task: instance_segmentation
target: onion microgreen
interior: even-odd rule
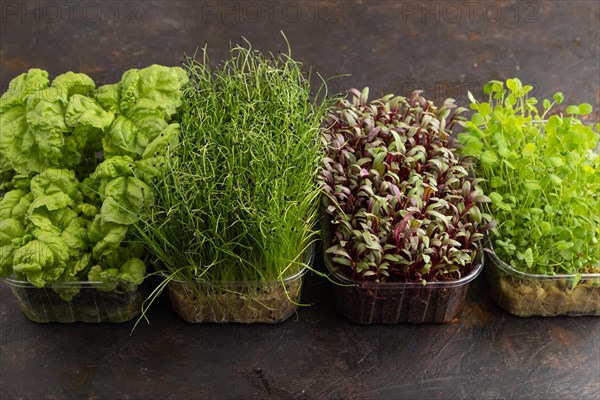
[[[184,64],[190,80],[183,93],[181,116],[181,133],[179,143],[169,149],[165,162],[166,173],[154,181],[155,204],[138,226],[139,236],[151,253],[158,259],[160,267],[174,279],[185,281],[214,282],[282,281],[305,268],[306,254],[316,238],[317,200],[320,192],[316,181],[317,165],[323,153],[323,146],[319,139],[320,126],[331,102],[328,98],[324,80],[316,94],[311,92],[311,75],[304,75],[300,63],[292,58],[288,42],[288,53],[264,55],[247,42],[231,46],[229,57],[216,67],[210,66],[206,47],[193,57],[186,58]]]

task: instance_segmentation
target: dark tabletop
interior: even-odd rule
[[[517,318],[506,313],[492,303],[483,274],[471,284],[464,310],[448,324],[358,326],[344,319],[333,309],[330,283],[312,275],[306,279],[303,300],[313,306],[301,308],[296,316],[279,325],[195,325],[184,322],[170,308],[168,297],[162,296],[149,313],[151,325],[143,324],[130,336],[131,324],[35,324],[22,315],[7,285],[0,285],[0,399],[184,399],[315,398],[366,399],[600,399],[600,319],[589,317]],[[486,81],[517,76],[536,87],[536,96],[546,97],[563,90],[567,103],[590,102],[596,110],[589,118],[598,122],[600,103],[600,3],[596,1],[521,1],[471,2],[361,1],[119,1],[29,2],[0,0],[0,82],[4,92],[12,78],[31,67],[46,68],[52,76],[68,70],[86,72],[100,84],[117,81],[126,69],[157,63],[174,66],[206,41],[214,61],[224,56],[230,43],[245,35],[261,51],[286,50],[280,31],[284,31],[291,43],[294,57],[326,77],[351,73],[330,83],[334,91],[370,85],[372,95],[405,94],[420,87],[435,102],[450,96],[467,105],[467,90],[478,92]]]

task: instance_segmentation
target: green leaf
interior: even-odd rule
[[[25,274],[28,280],[37,287],[43,287],[48,281],[53,281],[60,277],[64,270],[70,253],[69,248],[63,240],[55,234],[50,232],[40,232],[35,239],[29,242],[15,251],[14,256],[14,266],[13,268],[15,272]]]
[[[475,103],[476,104],[478,103],[476,99],[475,99],[473,95],[469,90],[467,93],[468,98],[471,103]]]
[[[12,190],[4,194],[4,197],[0,201],[0,220],[12,218],[22,221],[27,213],[33,198],[33,195],[24,191],[25,190],[15,189],[17,190]]]
[[[523,183],[524,188],[529,192],[534,192],[541,189],[540,183],[536,180],[525,180]]]
[[[81,201],[82,197],[79,191],[79,183],[75,176],[75,172],[73,170],[49,168],[37,175],[31,180],[30,186],[31,192],[34,198],[49,195],[53,195],[59,193],[63,193],[77,203]]]
[[[154,201],[153,191],[149,186],[139,179],[134,177],[119,177],[108,183],[105,189],[105,194],[106,198],[103,203],[100,213],[105,221],[128,225],[132,224],[138,220],[138,214],[152,205]]]
[[[71,198],[66,194],[62,192],[58,192],[51,195],[46,195],[40,196],[34,199],[30,206],[29,211],[30,214],[34,213],[37,209],[41,207],[45,207],[49,211],[53,211],[65,208],[70,206],[74,206],[75,204]]]
[[[512,210],[512,206],[508,204],[504,203],[497,203],[495,206],[499,208],[499,209],[504,211],[511,212]]]
[[[90,241],[94,243],[92,251],[93,258],[97,260],[110,253],[118,250],[127,233],[128,226],[112,222],[106,221],[102,218],[101,214],[98,214],[88,228],[88,236]]]
[[[120,98],[119,87],[119,83],[115,84],[110,84],[104,85],[98,88],[95,92],[93,96],[101,106],[104,109],[108,112],[116,113],[120,113],[120,107],[119,102]]]
[[[573,114],[575,115],[580,114],[580,110],[578,106],[572,105],[571,105],[567,107],[565,111],[568,114]]]
[[[561,241],[556,244],[556,248],[560,251],[564,251],[569,249],[573,247],[575,243],[571,242]]]
[[[562,183],[562,179],[560,178],[556,175],[552,174],[551,173],[548,177],[551,183],[555,185],[559,185]]]
[[[504,89],[504,82],[496,80],[491,80],[490,82],[485,85],[484,86],[484,93],[486,94],[499,93],[503,91]]]
[[[117,116],[114,122],[106,133],[103,139],[103,146],[107,156],[117,156],[115,155],[130,156],[133,158],[141,156],[148,145],[158,134],[166,128],[168,124],[164,119],[164,115],[158,110],[156,104],[139,103],[132,109],[131,113],[135,113],[130,119],[122,115]]]
[[[471,122],[474,124],[479,127],[485,125],[485,118],[479,113],[475,113],[472,115]]]
[[[562,92],[556,92],[553,96],[554,99],[557,104],[559,104],[563,103],[564,99],[564,96]]]
[[[88,273],[88,280],[91,282],[105,282],[110,284],[106,284],[100,285],[97,289],[101,291],[108,292],[112,291],[116,289],[118,285],[118,280],[117,282],[119,271],[115,268],[108,268],[104,269],[99,265],[94,265]]]
[[[0,163],[20,174],[27,175],[36,172],[41,172],[50,167],[71,168],[78,164],[83,157],[81,153],[89,132],[82,136],[82,127],[107,126],[112,118],[109,113],[108,121],[101,121],[108,114],[89,96],[94,89],[95,85],[92,79],[85,74],[69,72],[58,76],[48,88],[47,72],[39,70],[31,70],[25,75],[21,75],[9,83],[9,92],[3,95],[0,101]],[[15,85],[23,86],[16,89]]]
[[[503,159],[502,162],[506,167],[512,170],[514,170],[516,169],[514,165],[512,163],[505,159]]]
[[[64,123],[64,108],[60,99],[56,99],[52,101],[29,99],[27,107],[18,106],[0,114],[0,158],[12,169],[21,174],[26,175],[32,172],[41,172],[47,168],[60,165],[64,158],[63,152],[65,141],[63,134],[68,129]]]
[[[445,224],[449,224],[449,221],[450,217],[444,215],[434,210],[428,210],[427,212],[426,210],[426,215],[430,215],[439,220],[445,223]]]
[[[593,109],[593,107],[591,104],[587,103],[581,103],[583,104],[579,104],[578,109],[579,107],[579,114],[584,115],[586,115],[592,113]]]
[[[528,267],[531,268],[533,265],[533,261],[534,261],[533,257],[533,253],[531,248],[527,248],[527,249],[524,254],[524,259]]]
[[[77,94],[75,94],[70,99],[66,109],[65,117],[65,121],[68,126],[75,127],[78,125],[88,126],[100,129],[104,129],[111,125],[114,119],[114,115],[112,112],[108,112],[101,108],[99,104],[94,99]]]
[[[167,118],[170,118],[181,104],[181,91],[183,86],[188,80],[187,75],[184,70],[178,67],[168,67],[157,65],[153,65],[142,69],[131,69],[125,72],[122,77],[118,87],[120,97],[119,106],[121,112],[129,117],[131,109],[142,101],[144,101],[148,104],[156,104],[156,109]],[[104,98],[109,98],[114,97],[109,95]]]
[[[387,151],[380,151],[375,157],[373,161],[373,169],[377,170],[381,176],[384,173],[385,167],[383,163],[384,160],[387,155]]]
[[[535,207],[531,207],[533,208],[530,208],[530,213],[533,214],[539,215],[543,214],[543,210],[539,208]]]
[[[366,105],[368,100],[369,90],[369,89],[370,88],[366,87],[362,90],[360,98],[361,104]]]
[[[21,238],[25,232],[22,223],[15,219],[9,218],[7,219],[0,220],[0,245],[4,246],[8,245],[12,245],[13,240]]]
[[[507,96],[504,103],[507,108],[512,109],[512,105],[513,107],[516,103],[516,100],[514,94],[510,94],[512,95]]]
[[[545,159],[545,163],[553,167],[559,167],[565,164],[563,160],[562,157],[557,156],[553,156]]]
[[[465,144],[461,149],[461,153],[467,156],[471,156],[478,157],[481,153],[483,147],[483,143],[478,139],[471,136],[467,136],[462,138],[468,138]]]
[[[522,88],[522,84],[520,80],[518,78],[514,78],[512,79],[508,79],[506,82],[506,84],[507,88],[513,92],[515,92],[521,89]]]
[[[47,71],[35,68],[31,68],[25,73],[23,73],[12,79],[9,83],[8,90],[4,93],[0,99],[0,113],[3,113],[16,106],[23,104],[27,96],[35,93],[43,89],[47,88],[49,84],[48,73]]]
[[[396,263],[400,262],[401,260],[401,258],[399,256],[391,254],[385,254],[383,257],[383,259]]]
[[[75,95],[83,96],[87,96],[91,95],[95,88],[95,83],[90,77],[82,73],[75,73],[70,71],[56,77],[50,86],[62,93],[68,98]]]
[[[484,117],[488,116],[488,115],[492,114],[492,109],[488,102],[484,102],[480,104],[479,109],[479,113]]]
[[[159,109],[169,118],[174,114],[181,105],[182,89],[188,80],[188,75],[181,67],[170,67],[158,65],[151,65],[151,66],[138,70],[139,78],[138,86],[140,97],[151,99],[157,104]]]
[[[542,104],[543,104],[544,109],[547,109],[551,107],[551,103],[548,99],[544,99]]]
[[[546,221],[542,221],[541,223],[540,221],[540,228],[542,233],[544,234],[548,234],[551,232],[552,226],[551,224]]]
[[[480,159],[481,163],[484,165],[493,165],[497,163],[498,159],[496,153],[490,150],[486,150],[481,154]]]
[[[493,188],[497,188],[502,186],[504,183],[503,179],[499,176],[493,176],[490,182],[490,186]]]
[[[501,203],[503,199],[502,195],[496,192],[492,192],[488,194],[488,196],[494,204]]]
[[[146,267],[143,261],[137,258],[133,258],[128,260],[121,266],[120,270],[119,279],[127,282],[132,284],[139,285],[143,281],[146,271]]]
[[[529,143],[525,145],[522,151],[522,156],[525,157],[529,157],[534,154],[536,148],[534,144],[533,143]]]
[[[482,215],[480,210],[479,207],[474,207],[469,210],[469,213],[477,223],[481,223],[482,221]]]

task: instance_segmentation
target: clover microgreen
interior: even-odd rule
[[[527,95],[534,88],[515,78],[504,82],[492,81],[483,87],[489,101],[481,103],[469,93],[472,109],[476,111],[465,125],[466,133],[459,134],[459,140],[463,145],[461,153],[477,160],[476,174],[486,180],[480,183],[492,201],[489,207],[499,224],[492,237],[497,255],[516,269],[524,272],[553,275],[561,273],[570,274],[600,272],[600,247],[597,242],[600,235],[600,158],[597,151],[599,124],[594,128],[583,123],[580,116],[592,113],[592,106],[586,103],[566,107],[563,113],[550,115],[551,107],[564,101],[562,93],[555,93],[552,101],[543,99],[541,110],[536,98]]]

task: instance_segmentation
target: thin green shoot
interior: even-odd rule
[[[318,203],[320,191],[316,182],[317,167],[324,150],[320,137],[323,118],[334,100],[330,99],[324,79],[316,94],[311,92],[311,75],[305,75],[299,62],[292,59],[289,44],[288,53],[265,55],[252,48],[249,42],[231,47],[229,58],[215,68],[211,67],[206,47],[186,60],[185,67],[191,80],[184,91],[181,115],[181,134],[179,146],[169,150],[165,168],[168,172],[154,182],[155,205],[138,225],[139,238],[160,262],[161,269],[173,279],[184,281],[233,283],[238,282],[282,282],[306,268],[305,255],[317,237]]]

